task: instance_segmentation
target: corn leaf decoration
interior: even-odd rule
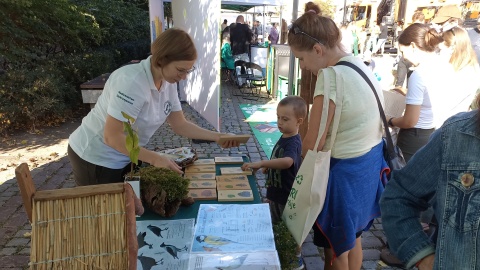
[[[122,110],[122,116],[128,120],[123,122],[124,130],[126,133],[126,148],[129,153],[129,157],[132,163],[136,165],[138,165],[138,158],[140,150],[139,143],[139,138],[136,130],[133,129],[132,126],[135,121],[136,120],[124,112]]]

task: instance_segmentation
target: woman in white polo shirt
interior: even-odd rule
[[[126,137],[123,127],[123,123],[126,119],[122,116],[122,111],[136,119],[133,128],[138,130],[140,150],[139,160],[157,167],[164,167],[180,173],[181,169],[176,163],[151,151],[144,148],[157,129],[166,121],[175,133],[188,138],[210,140],[218,142],[221,133],[206,130],[186,120],[183,113],[177,92],[176,83],[184,79],[195,69],[194,64],[197,58],[197,54],[192,38],[185,32],[178,29],[168,29],[157,37],[151,48],[152,56],[138,63],[122,67],[112,73],[105,85],[104,89],[95,106],[83,120],[81,125],[70,135],[69,140],[68,155],[73,168],[74,179],[79,186],[123,181],[123,177],[130,169],[130,161],[125,144]],[[229,141],[221,146],[228,147],[238,146],[237,142]]]
[[[408,81],[408,90],[406,96],[406,108],[403,116],[396,118],[390,118],[388,122],[390,126],[395,126],[400,128],[397,144],[402,151],[407,163],[415,153],[428,142],[430,135],[434,132],[435,128],[440,127],[445,119],[441,119],[442,111],[447,109],[454,94],[453,76],[454,71],[452,66],[444,59],[437,54],[438,46],[443,40],[442,36],[434,29],[424,24],[416,23],[406,28],[398,39],[400,51],[402,52],[404,58],[408,60],[416,67]]]

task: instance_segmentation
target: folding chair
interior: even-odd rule
[[[247,63],[247,74],[249,75],[247,78],[247,84],[248,86],[251,90],[251,94],[257,96],[257,99],[261,97],[261,89],[262,87],[266,87],[267,83],[267,79],[265,75],[264,74],[263,70],[258,64],[250,62],[251,63]],[[268,98],[269,94],[267,91],[267,96]],[[253,89],[254,89],[256,90],[254,92]]]

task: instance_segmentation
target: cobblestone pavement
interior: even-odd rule
[[[1,142],[0,147],[0,269],[26,269],[29,261],[30,245],[30,239],[25,234],[30,232],[31,228],[26,215],[21,197],[14,174],[14,168],[22,162],[28,162],[35,185],[38,190],[43,190],[72,187],[75,185],[71,175],[71,166],[66,155],[66,148],[68,136],[79,124],[78,120],[74,122],[65,124],[45,133],[57,135],[45,139],[43,135],[29,136],[18,136],[15,143]],[[151,149],[157,148],[164,149],[185,146],[191,146],[196,150],[200,157],[247,155],[252,161],[258,161],[267,158],[260,145],[253,136],[246,145],[231,149],[222,149],[214,143],[193,143],[189,140],[175,135],[167,125],[163,125],[155,134],[147,147]],[[221,132],[227,132],[245,134],[253,134],[239,106],[244,103],[257,104],[263,104],[275,101],[269,98],[261,98],[257,101],[246,100],[239,96],[232,95],[232,91],[239,91],[232,86],[222,86],[222,102],[220,110],[221,124]],[[376,219],[369,232],[364,233],[362,239],[364,259],[362,269],[399,269],[386,266],[380,259],[380,253],[386,242],[380,219]],[[323,269],[323,254],[313,243],[310,235],[303,245],[302,252],[307,270],[318,270]],[[214,129],[210,124],[187,104],[183,104],[184,111],[187,119],[205,128]],[[258,187],[263,197],[265,196],[265,177],[258,172],[257,177]]]

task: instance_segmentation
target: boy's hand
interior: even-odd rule
[[[262,162],[256,162],[252,163],[244,163],[241,168],[245,171],[249,169],[253,169],[253,174],[255,174],[256,173],[258,169],[262,168]]]

